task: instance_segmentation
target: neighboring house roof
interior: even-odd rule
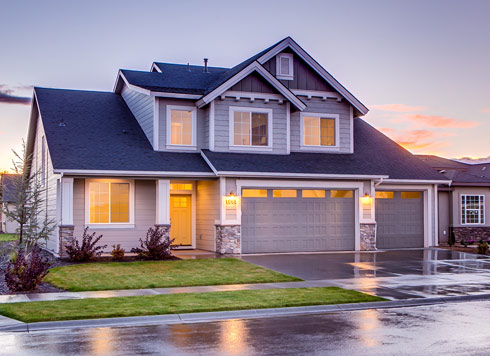
[[[306,152],[302,153],[293,152],[289,155],[256,154],[244,153],[222,153],[203,150],[204,155],[217,172],[264,173],[289,173],[327,175],[361,175],[386,176],[390,179],[399,179],[428,180],[442,181],[447,179],[419,160],[406,150],[361,119],[355,119],[354,124],[354,154],[330,154]]]
[[[167,172],[191,172],[207,175],[214,174],[198,153],[185,153],[163,152],[154,151],[144,133],[121,96],[110,92],[102,92],[58,89],[35,88],[35,98],[38,104],[53,165],[55,171],[66,170],[79,170],[88,171],[93,170],[116,171]],[[65,125],[60,126],[61,119]]]
[[[16,199],[16,179],[19,179],[20,176],[16,174],[3,174],[0,179],[1,187],[0,191],[1,191],[0,201],[5,202],[14,202]]]
[[[452,181],[452,185],[464,184],[469,185],[473,184],[476,185],[490,185],[490,164],[476,164],[474,165],[456,161],[433,155],[417,155],[416,157],[433,168],[435,170]]]

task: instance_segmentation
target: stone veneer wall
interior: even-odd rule
[[[60,258],[64,258],[68,256],[66,252],[66,247],[67,245],[71,245],[73,243],[74,235],[74,227],[75,226],[72,225],[68,226],[59,226],[59,256]]]
[[[452,227],[455,235],[456,242],[459,242],[461,239],[474,240],[477,242],[481,239],[486,240],[490,239],[490,227],[480,226],[470,226],[466,227]]]
[[[377,250],[376,245],[376,225],[375,223],[371,223],[369,224],[360,224],[360,250],[363,251],[373,251]]]
[[[216,252],[220,254],[239,254],[241,251],[241,225],[216,225]]]

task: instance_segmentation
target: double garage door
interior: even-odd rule
[[[424,217],[423,192],[411,191],[378,191],[376,194],[375,204],[377,227],[376,242],[377,248],[382,249],[409,248],[424,247]]]
[[[242,253],[292,252],[305,251],[355,250],[355,211],[354,190],[293,189],[242,189]]]

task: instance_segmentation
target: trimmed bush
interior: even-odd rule
[[[150,227],[147,232],[145,240],[140,239],[140,248],[133,248],[130,252],[137,253],[139,258],[146,260],[162,260],[171,258],[172,256],[170,248],[174,240],[163,236],[163,230],[157,227],[155,229]]]
[[[77,262],[85,262],[90,261],[94,259],[102,254],[107,245],[99,246],[95,246],[103,236],[102,234],[95,238],[96,232],[89,234],[87,232],[89,227],[86,227],[83,232],[81,246],[76,238],[71,245],[66,246],[66,251],[70,259],[71,260]]]

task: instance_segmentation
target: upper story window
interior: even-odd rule
[[[171,106],[167,106],[167,148],[171,148],[194,149],[196,146],[196,107]]]
[[[302,147],[318,147],[323,148],[334,147],[338,147],[338,127],[339,115],[331,114],[321,114],[303,113],[301,116],[301,125]]]
[[[230,147],[250,149],[271,149],[272,125],[272,109],[266,109],[239,107],[230,107]]]
[[[86,187],[87,192],[86,197],[87,204],[86,219],[87,223],[100,225],[101,224],[130,224],[132,221],[132,193],[133,189],[132,185],[132,181],[122,180],[107,180],[87,180]]]
[[[485,224],[485,210],[484,195],[461,195],[461,220],[462,224]]]
[[[276,77],[279,79],[286,80],[290,80],[294,79],[293,55],[288,53],[282,53],[276,56]]]

